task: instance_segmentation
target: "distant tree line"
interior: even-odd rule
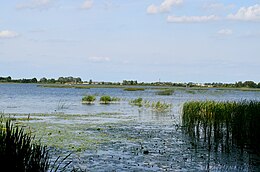
[[[70,77],[72,76],[66,77],[60,77],[57,79],[52,79],[54,78],[49,79],[45,77],[44,77],[39,80],[35,78],[29,79],[13,79],[9,76],[7,77],[0,77],[0,82],[5,83],[11,82],[14,83],[32,83],[53,84],[66,84],[64,83],[71,84],[79,84],[86,83],[90,84],[107,85],[131,85],[152,86],[166,86],[187,87],[215,87],[236,88],[260,88],[260,82],[258,83],[253,82],[255,81],[247,81],[243,82],[241,81],[234,83],[218,83],[212,82],[214,83],[208,83],[200,84],[191,82],[187,83],[183,83],[163,82],[153,82],[149,83],[141,82],[139,84],[137,80],[123,80],[123,82],[122,83],[118,82],[95,82],[91,79],[87,82],[86,80],[84,83],[80,77]]]
[[[52,78],[50,79],[48,79],[44,77],[39,80],[39,82],[36,78],[28,79],[13,79],[9,76],[7,77],[0,77],[0,82],[5,83],[39,83],[56,84],[54,83],[61,84],[70,83],[75,84],[82,83],[81,77],[80,79],[79,77],[75,78],[70,76],[71,77],[59,77],[57,80]]]
[[[28,79],[23,79],[25,78],[21,79],[13,79],[9,76],[7,77],[0,77],[0,82],[5,82],[20,83],[37,83],[38,82],[36,78]]]
[[[137,85],[138,83],[136,80],[134,80],[136,81],[132,80],[127,81],[129,80],[123,80],[123,83],[121,84],[126,85]]]
[[[40,83],[58,83],[62,84],[69,83],[77,84],[78,83],[82,83],[81,77],[80,79],[79,77],[75,78],[70,76],[71,77],[60,77],[56,80],[52,78],[53,79],[48,79],[44,77],[39,80]]]
[[[206,86],[219,87],[237,88],[260,88],[260,82],[258,83],[253,82],[255,81],[244,81],[246,82],[238,81],[240,82],[232,83],[205,83]]]

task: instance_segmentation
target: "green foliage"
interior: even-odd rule
[[[107,95],[103,95],[105,96],[101,96],[100,99],[100,103],[103,104],[108,104],[114,102],[120,101],[120,99],[115,97],[111,97]]]
[[[164,103],[166,102],[163,103],[159,101],[155,102],[153,102],[151,106],[153,110],[160,112],[163,112],[168,111],[172,108],[172,104]]]
[[[143,99],[142,98],[139,98],[135,99],[131,101],[130,102],[131,105],[139,106],[139,107],[143,106]]]
[[[168,96],[171,95],[175,92],[174,91],[173,89],[167,89],[159,91],[155,94],[160,95]]]
[[[129,80],[131,81],[125,80],[124,79],[122,84],[125,85],[137,85],[139,83],[137,81]]]
[[[9,120],[6,123],[6,125],[0,124],[0,156],[1,168],[10,171],[48,171],[50,163],[49,160],[49,154],[46,146],[41,145],[33,142],[33,138],[28,134],[26,134],[22,128],[15,127]]]
[[[88,96],[84,96],[82,99],[82,103],[90,104],[94,102],[96,99],[97,98],[93,95],[86,95]]]
[[[260,102],[254,101],[230,102],[221,102],[207,101],[203,102],[195,101],[193,102],[188,102],[183,105],[183,114],[182,118],[184,127],[185,126],[186,130],[196,143],[198,143],[202,140],[208,145],[209,149],[214,145],[214,150],[228,151],[230,150],[230,146],[234,144],[238,146],[242,149],[246,148],[250,148],[258,152],[260,151]]]
[[[136,98],[138,99],[135,99],[129,102],[132,105],[140,107],[150,108],[154,111],[161,112],[166,112],[171,110],[172,106],[172,104],[169,104],[164,102],[156,101],[158,102],[153,102],[145,101],[141,98]]]

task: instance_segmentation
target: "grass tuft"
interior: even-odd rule
[[[82,99],[82,103],[85,104],[93,104],[96,99],[97,98],[93,95],[86,95],[88,96],[84,96]]]

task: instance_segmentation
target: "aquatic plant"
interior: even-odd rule
[[[153,111],[162,112],[170,111],[172,107],[172,104],[158,101],[156,102],[152,102],[146,101],[141,98],[136,98],[138,99],[131,100],[129,103],[129,104],[140,107],[151,108]]]
[[[159,95],[168,96],[173,94],[174,92],[174,90],[172,89],[166,89],[164,90],[159,91],[155,94]]]
[[[160,112],[163,112],[171,110],[172,104],[167,103],[158,101],[157,102],[153,102],[151,106],[153,110]]]
[[[259,153],[260,153],[260,102],[258,101],[225,102],[205,101],[202,102],[196,101],[184,103],[183,108],[182,120],[185,127],[185,131],[191,136],[195,143],[200,143],[201,141],[208,146],[208,149],[211,149],[213,145],[215,150],[230,151],[231,146],[235,145],[242,149],[246,149],[250,148]]]
[[[94,103],[94,102],[96,99],[97,98],[93,95],[86,95],[88,96],[84,96],[82,99],[82,103],[85,104],[90,104]]]
[[[132,105],[139,106],[139,107],[143,106],[143,99],[141,98],[136,98],[138,99],[131,100],[129,103]]]
[[[49,154],[46,146],[42,146],[41,144],[33,142],[33,137],[28,134],[24,132],[23,128],[19,128],[13,125],[9,119],[4,126],[1,119],[0,130],[0,156],[1,168],[10,171],[48,171],[50,163],[49,158]]]
[[[124,88],[124,91],[144,91],[145,89],[146,88],[134,87],[130,87],[128,88]]]
[[[59,100],[56,110],[57,111],[59,111],[64,109],[68,109],[69,107],[70,106],[66,103],[67,102],[63,100]]]
[[[103,95],[105,96],[101,96],[100,99],[100,103],[103,104],[108,104],[114,102],[120,101],[120,98],[115,97],[111,97],[107,95]]]

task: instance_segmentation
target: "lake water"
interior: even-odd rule
[[[78,114],[106,112],[123,111],[128,112],[129,108],[133,109],[128,103],[129,100],[141,97],[145,100],[152,101],[160,101],[172,103],[176,109],[180,109],[180,105],[186,101],[195,100],[214,100],[221,101],[228,100],[232,101],[249,100],[260,100],[260,91],[248,91],[226,90],[209,89],[207,90],[195,90],[190,92],[185,89],[181,90],[176,90],[172,96],[162,96],[156,95],[157,89],[147,89],[144,91],[125,91],[120,88],[100,88],[82,89],[60,88],[47,88],[39,87],[35,84],[0,84],[0,111],[7,113],[51,113],[59,111],[68,114]],[[81,100],[83,96],[88,94],[100,96],[105,95],[109,95],[113,97],[119,97],[121,100],[119,105],[107,106],[100,105],[90,106],[82,105]]]
[[[219,90],[214,88],[202,90],[176,89],[172,96],[162,96],[155,94],[159,89],[145,89],[145,91],[125,91],[121,88],[98,88],[84,89],[62,88],[47,88],[39,87],[35,84],[0,84],[0,111],[4,114],[17,114],[21,116],[24,114],[32,114],[32,117],[42,119],[25,123],[31,126],[31,128],[36,130],[36,136],[39,134],[45,144],[52,146],[63,145],[59,149],[76,152],[73,158],[73,166],[90,171],[190,171],[198,170],[201,171],[207,170],[214,171],[255,171],[259,170],[259,157],[249,153],[244,152],[242,153],[234,150],[232,154],[219,154],[202,149],[194,151],[191,147],[189,138],[181,131],[180,124],[181,108],[183,103],[187,101],[196,100],[234,101],[249,100],[255,100],[260,101],[260,91]],[[149,109],[136,107],[129,104],[129,101],[139,97],[151,102],[161,101],[162,102],[171,103],[173,107],[170,112],[164,113],[157,113]],[[98,103],[98,98],[103,95],[107,95],[120,98],[120,102],[116,104],[104,105]],[[97,99],[94,105],[85,105],[81,103],[82,96],[90,94],[96,95]],[[67,136],[65,140],[62,136],[63,131]],[[38,114],[49,114],[44,117]],[[143,153],[146,149],[149,153]],[[90,140],[95,141],[89,144]],[[57,130],[58,135],[54,135]],[[73,136],[69,136],[72,132]]]

